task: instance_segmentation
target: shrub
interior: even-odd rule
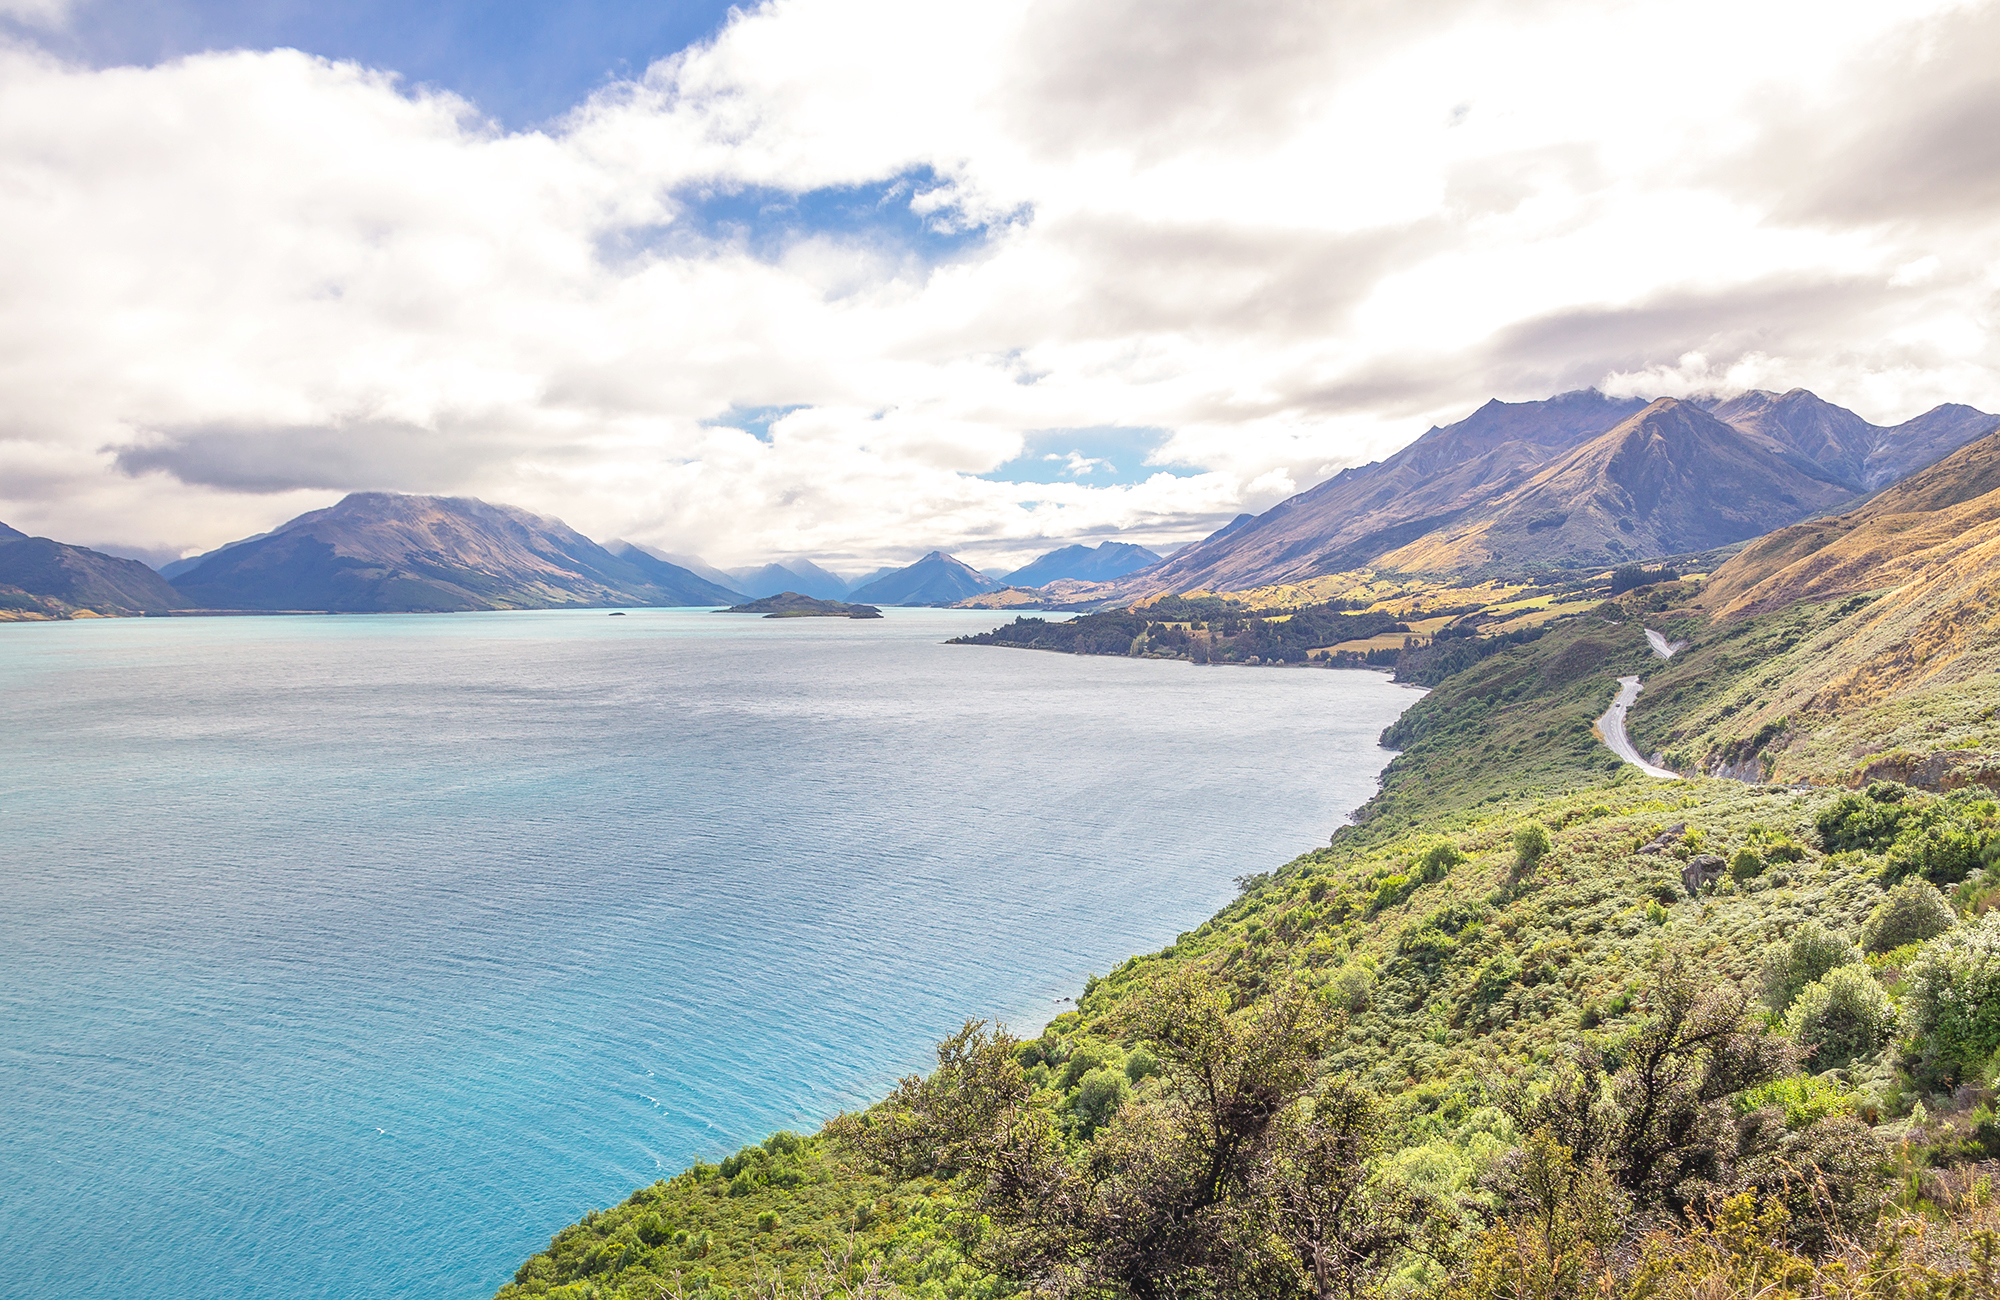
[[[1905,972],[1909,988],[1904,1015],[1926,1049],[1956,1077],[1964,1077],[1982,1066],[2000,1046],[2000,914],[1990,913],[1976,923],[1956,929],[1926,944]]]
[[[1831,1116],[1850,1113],[1854,1106],[1854,1095],[1835,1083],[1810,1075],[1784,1077],[1740,1093],[1731,1099],[1732,1108],[1742,1115],[1766,1107],[1776,1108],[1783,1112],[1787,1129],[1797,1131]]]
[[[1892,888],[1871,914],[1863,930],[1863,947],[1870,952],[1884,952],[1907,944],[1927,941],[1951,929],[1956,923],[1956,915],[1949,903],[1935,886],[1926,880],[1912,879]]]
[[[1802,862],[1806,855],[1806,849],[1795,842],[1787,836],[1783,836],[1768,843],[1764,846],[1763,855],[1766,861],[1773,864]]]
[[[1756,851],[1748,847],[1742,847],[1734,854],[1730,861],[1728,870],[1732,878],[1740,882],[1760,875],[1765,868],[1765,861]]]
[[[1553,848],[1552,838],[1546,826],[1537,821],[1530,821],[1517,828],[1512,838],[1517,869],[1523,871],[1532,870]]]
[[[2000,838],[1992,830],[1960,822],[1926,825],[1900,838],[1890,850],[1883,874],[1886,879],[1897,881],[1917,875],[1937,885],[1954,885],[1978,870],[2000,860]]]
[[[1801,991],[1786,1016],[1786,1031],[1809,1050],[1811,1063],[1822,1069],[1837,1067],[1871,1055],[1894,1036],[1897,1018],[1885,992],[1864,967],[1848,965],[1839,967]]]
[[[1117,1057],[1117,1049],[1103,1046],[1099,1043],[1084,1043],[1070,1049],[1069,1059],[1063,1066],[1062,1074],[1057,1083],[1065,1093],[1075,1087],[1084,1075],[1108,1065]]]
[[[1828,930],[1817,921],[1808,921],[1795,928],[1788,942],[1768,949],[1764,964],[1764,994],[1773,1011],[1784,1013],[1802,990],[1837,968],[1862,963],[1862,954],[1843,936]]]
[[[768,1232],[773,1231],[782,1226],[782,1217],[775,1211],[766,1209],[758,1214],[756,1220],[756,1227],[759,1232]]]
[[[1427,884],[1443,878],[1452,868],[1467,861],[1467,856],[1450,840],[1440,840],[1427,846],[1415,859],[1416,877]]]
[[[1338,970],[1327,986],[1328,995],[1335,1004],[1351,1012],[1357,1012],[1367,1009],[1375,980],[1374,972],[1360,962],[1350,960]]]
[[[1110,1119],[1129,1096],[1130,1086],[1124,1073],[1107,1069],[1096,1069],[1083,1076],[1068,1106],[1076,1132],[1080,1137],[1089,1138]]]
[[[1846,793],[1817,816],[1815,825],[1828,852],[1860,849],[1878,854],[1893,842],[1910,807],[1905,801],[1908,788],[1891,782],[1875,782],[1862,794]]]
[[[1135,1086],[1148,1077],[1158,1075],[1161,1071],[1160,1062],[1153,1053],[1142,1047],[1134,1050],[1127,1058],[1124,1069],[1128,1081]]]

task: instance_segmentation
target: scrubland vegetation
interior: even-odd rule
[[[582,1297],[822,1295],[1170,1297],[1825,1297],[1886,1299],[2000,1295],[2000,1114],[2000,813],[1988,784],[1860,779],[1925,709],[1920,699],[1873,699],[1870,725],[1825,704],[1818,723],[1846,737],[1838,751],[1729,705],[1773,689],[1855,610],[1828,602],[1716,625],[1695,607],[1690,583],[1645,586],[1455,664],[1385,737],[1400,750],[1378,798],[1328,845],[1242,882],[1237,901],[1172,944],[1091,980],[1075,1008],[1026,1041],[974,1022],[939,1047],[937,1069],[809,1138],[783,1133],[716,1166],[699,1166],[563,1231],[500,1295]],[[1624,673],[1646,677],[1633,731],[1684,769],[1813,777],[1815,785],[1724,779],[1648,780],[1608,755],[1589,728]],[[1665,663],[1646,648],[1647,626],[1692,644]],[[1721,864],[1691,891],[1684,867]]]

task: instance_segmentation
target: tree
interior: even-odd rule
[[[939,1048],[939,1069],[928,1079],[908,1079],[873,1112],[837,1119],[831,1131],[876,1163],[906,1174],[957,1172],[994,1228],[984,1246],[995,1265],[1040,1293],[1153,1300],[1196,1294],[1291,1300],[1364,1295],[1384,1274],[1422,1216],[1367,1178],[1384,1134],[1381,1104],[1344,1081],[1316,1089],[1319,1056],[1332,1025],[1327,1006],[1309,990],[1287,983],[1249,1007],[1232,1013],[1229,990],[1206,971],[1181,967],[1158,978],[1116,1028],[1158,1060],[1158,1083],[1111,1111],[1091,1133],[1067,1137],[1028,1087],[1013,1041],[974,1022]]]
[[[1512,841],[1516,857],[1516,870],[1524,872],[1532,870],[1553,849],[1553,840],[1546,826],[1537,821],[1529,821],[1515,830]]]
[[[1256,1190],[1271,1208],[1276,1233],[1290,1246],[1314,1300],[1332,1300],[1337,1293],[1351,1300],[1373,1292],[1404,1248],[1412,1243],[1425,1216],[1406,1193],[1387,1193],[1369,1184],[1370,1163],[1387,1147],[1387,1111],[1378,1098],[1338,1079],[1290,1111],[1279,1128],[1274,1153]]]
[[[1801,991],[1785,1019],[1786,1031],[1802,1045],[1815,1069],[1835,1068],[1871,1055],[1894,1036],[1897,1018],[1886,993],[1863,966],[1844,965],[1834,969]]]
[[[1861,964],[1861,952],[1843,936],[1829,930],[1818,922],[1809,920],[1796,927],[1788,941],[1767,951],[1763,969],[1764,997],[1775,1012],[1784,1013],[1801,991],[1836,968]]]
[[[1925,879],[1910,879],[1892,888],[1872,912],[1863,929],[1863,945],[1869,952],[1885,952],[1904,945],[1929,940],[1951,929],[1958,922],[1955,911],[1937,888]]]
[[[1673,957],[1661,969],[1648,999],[1651,1015],[1622,1043],[1623,1065],[1607,1079],[1595,1052],[1587,1048],[1561,1068],[1547,1091],[1535,1095],[1517,1083],[1496,1085],[1494,1095],[1522,1133],[1544,1129],[1582,1168],[1600,1161],[1619,1188],[1645,1208],[1660,1207],[1679,1213],[1735,1178],[1731,1163],[1738,1146],[1726,1098],[1790,1072],[1796,1051],[1788,1041],[1768,1034],[1749,1012],[1748,999],[1732,987],[1705,989],[1683,958]]]
[[[1974,922],[1926,943],[1906,972],[1909,988],[1903,1011],[1925,1049],[1955,1078],[1970,1077],[2000,1049],[2000,913],[1989,913]]]

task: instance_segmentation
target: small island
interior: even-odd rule
[[[770,618],[816,617],[844,617],[858,619],[882,618],[881,611],[875,606],[864,604],[852,604],[806,596],[795,592],[786,591],[725,609],[719,612],[760,614]]]

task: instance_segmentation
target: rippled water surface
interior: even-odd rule
[[[1379,730],[1415,697],[1375,673],[1215,668],[940,645],[997,616],[895,609],[884,621],[762,620],[696,610],[472,615],[143,620],[0,627],[0,1243],[0,1296],[443,1298],[485,1297],[558,1227],[660,1175],[874,1097],[967,1014],[1038,1025],[1087,974],[1171,941],[1229,899],[1234,879],[1315,846],[1375,787]]]

